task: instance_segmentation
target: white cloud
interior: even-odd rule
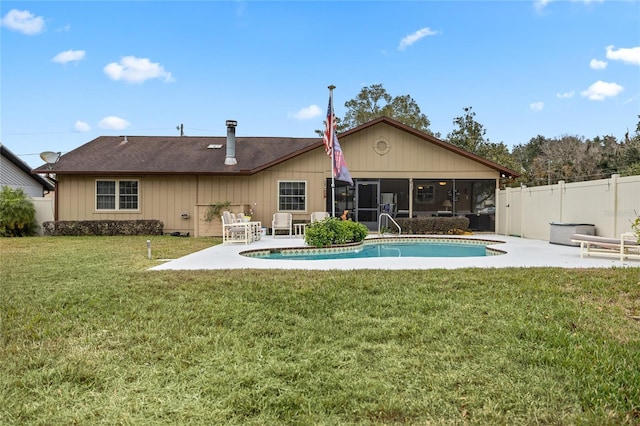
[[[546,6],[552,2],[558,0],[536,0],[534,3],[535,7],[539,10],[544,8]],[[601,3],[605,1],[603,0],[570,0],[573,2],[578,2],[586,4],[595,3]]]
[[[103,129],[116,130],[122,130],[128,127],[130,124],[129,122],[121,118],[113,116],[109,116],[102,119],[99,123],[99,127]]]
[[[13,9],[6,14],[5,17],[0,20],[0,24],[8,29],[28,35],[34,35],[44,31],[45,29],[45,25],[44,18],[38,16],[34,16],[31,12],[25,10],[21,11],[16,9]]]
[[[552,0],[536,0],[534,3],[535,8],[539,10],[540,10],[547,6]]]
[[[591,100],[603,100],[608,97],[612,97],[616,96],[623,91],[623,87],[615,83],[604,82],[602,81],[597,81],[589,86],[587,89],[581,92],[581,95]]]
[[[398,50],[404,50],[408,47],[412,45],[424,37],[438,34],[438,32],[430,29],[431,28],[426,27],[419,30],[414,33],[407,36],[402,39],[398,47]]]
[[[529,104],[529,108],[534,111],[541,111],[544,107],[544,103],[542,102],[536,102]]]
[[[52,62],[60,63],[65,64],[69,62],[73,62],[77,63],[82,60],[86,58],[86,52],[82,50],[76,50],[78,51],[71,50],[58,53],[52,60]]]
[[[605,69],[607,65],[607,62],[605,61],[601,61],[596,59],[592,59],[590,62],[590,68],[597,70]]]
[[[289,116],[294,118],[298,120],[307,120],[315,118],[320,116],[323,114],[322,110],[319,106],[315,105],[311,105],[301,109],[297,112],[288,114]]]
[[[569,91],[571,92],[557,93],[556,96],[557,98],[562,99],[568,99],[573,97],[574,95],[574,91]]]
[[[85,122],[80,121],[76,121],[74,125],[74,130],[78,132],[87,132],[91,130],[91,128],[89,124]]]
[[[164,67],[157,63],[152,63],[148,58],[139,58],[132,56],[126,56],[121,59],[119,63],[111,63],[104,67],[104,72],[110,78],[117,81],[122,80],[129,83],[142,83],[149,79],[159,78],[163,78],[165,82],[173,82],[174,80],[170,72],[165,71]]]
[[[635,47],[631,48],[621,48],[617,50],[614,50],[614,46],[606,46],[606,58],[613,60],[620,60],[626,63],[640,65],[640,46]]]

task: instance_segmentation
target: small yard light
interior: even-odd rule
[[[148,258],[151,259],[151,240],[147,240],[146,242],[148,253]]]

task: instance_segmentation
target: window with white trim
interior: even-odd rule
[[[96,210],[138,210],[139,202],[139,182],[136,180],[96,180]]]
[[[278,181],[278,211],[306,211],[306,181]]]

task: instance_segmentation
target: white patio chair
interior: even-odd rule
[[[274,239],[276,236],[278,231],[287,231],[290,238],[292,235],[292,227],[293,229],[292,220],[292,213],[274,213],[272,221],[272,232]]]
[[[251,229],[249,223],[238,222],[235,218],[233,214],[227,211],[224,211],[221,217],[222,224],[223,244],[238,242],[248,244],[251,240]]]
[[[311,215],[310,222],[312,223],[324,220],[330,216],[328,212],[312,212]]]

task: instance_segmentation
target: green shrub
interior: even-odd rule
[[[368,230],[367,227],[360,223],[349,220],[345,221],[341,221],[341,228],[345,235],[346,242],[359,242],[365,239],[368,234]]]
[[[43,223],[43,234],[49,236],[80,236],[87,235],[102,236],[125,235],[163,235],[163,222],[156,220],[86,220],[84,221],[49,221]]]
[[[29,196],[21,188],[13,189],[4,185],[0,191],[0,235],[8,237],[18,237],[34,235],[37,227],[35,216],[35,208]]]
[[[468,229],[469,223],[469,219],[465,217],[419,217],[415,218],[397,218],[396,221],[402,230],[402,234],[417,234],[421,235],[432,234],[458,234],[463,233]]]
[[[631,225],[633,232],[635,235],[637,239],[637,242],[640,243],[640,216],[637,216],[634,221],[633,220]]]
[[[345,221],[335,218],[327,218],[322,221],[314,222],[306,227],[305,236],[305,241],[308,245],[318,247],[324,247],[332,245],[349,243],[362,241],[368,235],[368,229],[360,223],[349,220]]]

